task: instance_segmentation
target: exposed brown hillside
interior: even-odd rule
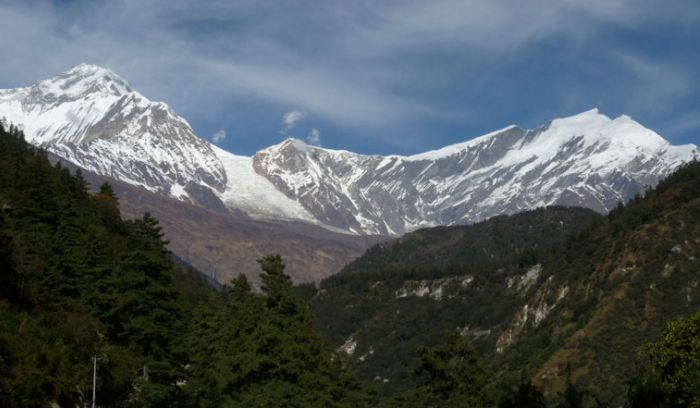
[[[551,394],[563,389],[566,374],[583,387],[601,391],[599,398],[604,401],[617,401],[628,380],[634,373],[636,350],[645,343],[659,337],[668,321],[687,316],[700,308],[700,222],[700,199],[696,199],[618,237],[609,243],[609,251],[601,261],[597,262],[594,273],[587,279],[580,281],[578,288],[579,301],[593,300],[598,303],[592,316],[585,325],[568,336],[561,346],[541,367],[533,379]],[[555,318],[559,327],[567,326],[567,308],[562,308]],[[608,387],[599,387],[602,379],[609,381]]]
[[[270,221],[253,219],[242,213],[230,213],[224,210],[208,209],[173,199],[106,177],[83,171],[83,175],[93,188],[97,188],[102,182],[107,181],[112,185],[118,197],[123,216],[128,219],[142,216],[144,212],[149,212],[160,221],[172,252],[202,272],[211,276],[224,284],[242,272],[250,278],[253,285],[258,285],[260,268],[256,260],[267,254],[281,254],[287,266],[287,271],[295,282],[316,282],[337,272],[346,264],[364,253],[367,248],[387,238],[374,236],[358,236],[333,232],[323,228],[299,222]]]

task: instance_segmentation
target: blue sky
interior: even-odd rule
[[[327,147],[367,153],[411,154],[463,141],[511,124],[534,127],[556,117],[570,115],[595,107],[611,117],[626,113],[676,144],[700,142],[700,0],[546,0],[316,1],[210,1],[154,0],[72,1],[0,0],[0,47],[4,57],[0,69],[0,88],[24,86],[57,74],[83,61],[109,67],[150,99],[164,101],[187,119],[198,134],[235,153],[249,154],[292,135]]]

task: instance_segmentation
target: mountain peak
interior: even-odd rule
[[[600,115],[605,116],[600,110],[597,106],[587,110],[571,116],[598,116]]]
[[[81,63],[72,67],[63,74],[81,74],[85,73],[90,74],[98,73],[103,74],[108,74],[116,76],[110,69],[95,64],[87,63]]]
[[[43,91],[54,94],[67,95],[76,97],[91,93],[105,93],[117,96],[121,96],[133,92],[127,81],[122,78],[109,69],[97,65],[85,63],[81,63],[71,68],[58,76],[42,81],[37,84]]]
[[[20,125],[30,143],[44,147],[52,153],[85,169],[155,191],[196,199],[208,200],[213,191],[222,191],[226,185],[226,176],[223,166],[207,142],[197,136],[187,122],[162,102],[153,102],[130,88],[126,81],[109,69],[97,65],[84,63],[75,66],[60,74],[27,87],[12,89],[0,94],[0,115]]]
[[[586,142],[590,144],[599,143],[605,143],[614,146],[613,152],[620,153],[625,150],[635,155],[644,150],[647,154],[654,154],[667,148],[671,144],[653,131],[645,127],[628,116],[623,114],[613,119],[601,113],[596,108],[571,116],[558,119],[551,121],[547,130],[541,134],[542,140],[538,140],[539,144],[551,145],[566,143],[573,138],[584,136]]]
[[[550,122],[550,126],[574,127],[582,129],[588,129],[603,126],[611,122],[611,118],[601,113],[597,107],[574,115],[555,119]]]
[[[297,138],[289,137],[279,143],[268,147],[263,151],[282,151],[290,149],[299,152],[305,152],[309,150],[310,146],[302,140]]]

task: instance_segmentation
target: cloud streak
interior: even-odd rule
[[[321,146],[321,134],[319,130],[314,128],[308,133],[306,140],[309,144],[316,146]]]
[[[684,98],[690,93],[694,86],[691,73],[682,68],[659,61],[650,60],[639,56],[627,53],[618,53],[616,57],[630,74],[635,89],[631,98],[631,102],[646,109],[657,109],[670,101]]]
[[[206,1],[193,5],[186,0],[158,1],[117,0],[108,2],[76,1],[63,3],[47,1],[11,1],[0,3],[0,47],[8,57],[0,67],[0,87],[14,87],[52,76],[82,61],[109,66],[149,98],[166,101],[208,135],[235,123],[221,123],[222,116],[244,120],[230,110],[244,110],[251,118],[249,123],[236,123],[237,134],[259,134],[263,120],[279,126],[278,117],[291,109],[307,113],[323,125],[325,142],[333,141],[332,133],[349,132],[368,143],[421,145],[437,140],[424,133],[435,128],[464,137],[464,128],[473,133],[506,124],[533,113],[522,111],[533,84],[540,97],[531,109],[562,114],[558,109],[575,94],[580,102],[570,109],[587,108],[601,101],[616,105],[614,110],[653,113],[654,100],[662,100],[669,111],[698,90],[691,74],[699,62],[689,43],[687,53],[666,59],[668,50],[645,46],[644,38],[654,36],[653,30],[676,35],[674,47],[681,47],[684,39],[697,38],[700,6],[688,1],[626,0],[541,0],[518,2],[502,0],[368,1],[320,3],[308,0],[291,3],[240,1],[234,2]],[[615,81],[615,90],[605,85],[607,72],[616,70],[621,80]],[[645,34],[630,45],[618,32],[631,36]],[[601,67],[593,73],[585,67],[591,64]],[[271,139],[278,129],[264,129]],[[553,75],[542,73],[551,66]]]
[[[673,120],[666,128],[666,134],[672,137],[686,132],[700,132],[700,110],[695,112],[690,112],[681,116],[677,119]]]

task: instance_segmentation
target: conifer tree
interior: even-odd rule
[[[112,187],[109,183],[105,182],[103,182],[100,186],[99,190],[99,194],[113,198],[117,198]]]

